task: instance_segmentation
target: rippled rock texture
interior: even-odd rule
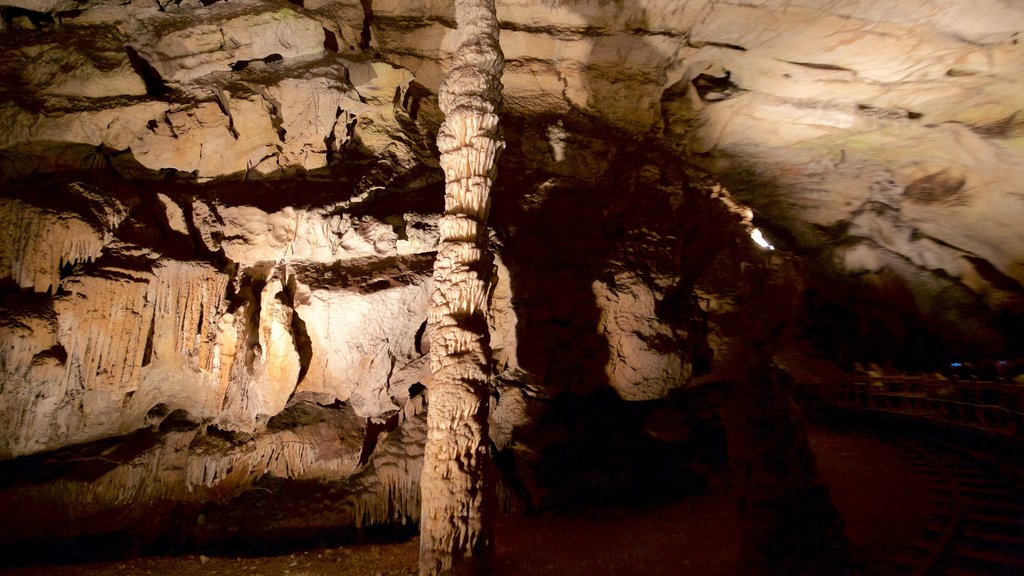
[[[4,532],[12,538],[51,534],[69,516],[79,531],[102,513],[145,502],[228,502],[263,482],[285,479],[329,483],[340,508],[322,516],[327,526],[417,519],[429,346],[425,326],[445,192],[435,139],[443,118],[435,97],[456,40],[452,3],[393,1],[0,0],[0,221],[7,240],[0,248],[0,459],[29,484],[3,483],[0,509],[15,511],[26,502],[57,502],[64,513]],[[816,357],[921,364],[949,353],[1019,353],[1024,272],[1022,87],[1024,10],[1007,2],[934,0],[892,3],[857,1],[673,2],[660,0],[525,2],[497,2],[502,51],[506,149],[499,162],[488,241],[495,254],[486,318],[493,355],[490,434],[513,506],[548,503],[567,493],[554,463],[596,419],[588,406],[602,406],[621,429],[585,453],[614,452],[621,438],[663,451],[686,442],[692,410],[675,426],[658,417],[686,390],[713,381],[750,380],[736,354],[758,341],[799,381],[825,381],[835,366]],[[787,280],[789,293],[755,299],[766,269]],[[770,259],[748,237],[756,225],[787,258]],[[649,407],[652,417],[619,417],[624,405]],[[635,481],[605,479],[590,484],[615,489]],[[758,307],[786,311],[769,325]],[[70,476],[57,473],[68,460],[81,468]]]

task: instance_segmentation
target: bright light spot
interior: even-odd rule
[[[754,242],[763,248],[770,250],[775,250],[775,247],[768,242],[764,237],[762,233],[758,228],[754,228],[750,233],[750,235]]]

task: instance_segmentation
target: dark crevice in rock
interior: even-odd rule
[[[166,416],[170,411],[168,407],[165,403],[157,403],[147,412],[146,416],[147,420],[159,420]]]
[[[408,396],[410,400],[415,398],[426,391],[426,386],[419,382],[409,385]]]
[[[154,98],[163,99],[170,95],[171,90],[158,72],[131,46],[126,46],[126,52],[130,63],[135,71],[142,79],[146,88],[147,95]]]
[[[360,35],[359,46],[362,50],[366,50],[369,48],[372,38],[372,28],[374,16],[373,9],[372,0],[360,0],[364,13],[362,27]]]
[[[262,346],[259,342],[259,328],[261,312],[261,295],[266,285],[270,270],[259,268],[250,268],[244,272],[241,284],[235,295],[235,301],[229,309],[237,315],[244,307],[245,323],[242,340],[238,354],[245,360],[239,364],[249,374],[253,373],[255,365],[263,354]],[[230,398],[230,394],[226,394],[225,401]],[[242,385],[246,384],[247,380],[243,378]]]
[[[337,404],[333,406],[321,406],[307,401],[298,401],[290,404],[280,412],[269,420],[267,426],[267,432],[271,433],[294,429],[318,424],[328,419],[328,412],[336,410],[344,406]]]
[[[281,103],[270,97],[270,95],[264,91],[263,97],[270,105],[270,115],[271,123],[275,130],[280,142],[284,142],[286,137],[287,132],[283,125],[283,119],[280,111],[281,109]]]
[[[429,96],[432,93],[422,85],[412,80],[403,96],[401,104],[403,110],[408,114],[410,119],[416,121],[422,99]]]
[[[424,354],[424,345],[425,341],[424,338],[427,324],[428,323],[424,320],[419,327],[416,332],[414,338],[414,343],[415,349],[418,354]]]
[[[707,41],[705,42],[693,42],[689,43],[690,46],[695,48],[712,47],[716,47],[745,52],[747,49],[742,46],[729,43]]]
[[[987,260],[983,258],[971,255],[966,255],[963,257],[972,264],[981,277],[997,289],[1020,293],[1024,293],[1024,287],[1015,279],[1003,273],[994,266]]]
[[[327,165],[329,166],[335,163],[338,158],[338,147],[336,134],[337,128],[337,122],[339,121],[343,111],[340,108],[336,111],[335,126],[332,130],[328,132],[324,139],[326,160]]]
[[[48,29],[59,27],[60,23],[60,19],[53,14],[41,12],[19,7],[9,6],[5,6],[0,11],[4,24],[17,29],[32,30]]]
[[[55,345],[43,351],[36,354],[33,358],[33,364],[39,364],[51,359],[54,360],[60,364],[64,364],[67,359],[67,353],[64,347],[59,344],[55,344]]]
[[[323,27],[324,35],[324,50],[331,52],[338,53],[340,50],[339,44],[337,36],[334,32],[327,29]]]
[[[951,68],[946,72],[946,76],[951,77],[977,76],[979,73],[971,70],[967,70],[956,68]]]
[[[196,429],[201,424],[191,413],[184,409],[179,408],[172,411],[163,418],[158,427],[159,432],[163,433],[174,432],[184,432]]]
[[[151,363],[152,359],[154,340],[155,320],[155,316],[150,318],[150,319],[141,366],[147,366]],[[196,333],[201,334],[201,330]]]
[[[59,278],[62,280],[78,274],[81,264],[69,262],[63,262],[59,268]]]
[[[565,26],[554,28],[550,26],[532,25],[518,22],[500,21],[500,30],[529,33],[552,37],[560,40],[573,41],[579,40],[585,37],[601,37],[609,35],[609,30],[595,26]],[[414,20],[410,19],[388,18],[389,21],[400,20],[405,26],[422,25],[427,22],[437,23],[453,29],[457,27],[454,20],[440,17],[420,18]]]
[[[392,419],[382,423],[374,422],[373,419],[367,419],[366,424],[366,433],[364,437],[362,449],[359,457],[358,466],[362,467],[366,465],[375,449],[381,434],[388,430],[388,425]],[[397,414],[393,419],[397,422]]]
[[[228,119],[228,131],[236,141],[239,139],[239,134],[234,124],[234,118],[230,109],[227,97],[221,89],[217,88],[214,91],[216,101],[221,111]]]
[[[330,263],[294,263],[293,268],[296,279],[315,289],[322,287],[342,287],[346,290],[361,293],[370,293],[389,288],[411,284],[430,274],[433,266],[434,253],[427,253],[381,258],[368,258]]]
[[[922,118],[924,114],[902,108],[894,108],[878,107],[868,104],[857,104],[858,111],[869,116],[885,120],[896,120],[905,119],[916,120]]]
[[[237,72],[247,69],[250,65],[257,62],[261,62],[265,64],[269,64],[283,61],[283,56],[277,53],[273,53],[265,57],[247,60],[239,60],[230,64],[230,70]]]
[[[785,61],[788,63],[799,66],[814,69],[820,70],[843,71],[851,72],[852,71],[848,68],[832,64],[794,61]]]
[[[1014,113],[1001,120],[985,124],[976,125],[972,124],[968,126],[976,133],[989,138],[1010,138],[1018,136],[1024,131],[1024,121],[1021,119],[1019,111]]]
[[[909,199],[921,203],[934,203],[955,200],[964,186],[966,181],[964,177],[951,174],[948,170],[942,170],[920,178],[907,185],[904,191],[904,196]]]
[[[308,333],[305,322],[295,310],[295,298],[297,290],[297,281],[296,276],[290,275],[287,280],[285,292],[286,299],[285,303],[292,311],[290,328],[298,355],[300,368],[296,384],[302,383],[312,363],[313,353],[312,341]]]
[[[731,72],[726,70],[723,76],[716,76],[704,73],[699,74],[691,81],[702,100],[710,102],[722,101],[733,97],[739,88],[736,84],[731,81]]]

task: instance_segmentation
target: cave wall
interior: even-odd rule
[[[374,522],[415,517],[425,360],[422,333],[443,191],[434,140],[441,118],[434,96],[454,40],[451,2],[0,0],[0,222],[9,241],[0,246],[0,459],[24,463],[58,449],[87,468],[78,479],[47,476],[33,488],[7,486],[0,503],[10,511],[33,497],[58,501],[68,510],[85,497],[112,508],[157,498],[194,501],[229,497],[269,477],[347,481],[339,522]],[[992,2],[759,2],[498,2],[504,57],[506,151],[501,161],[492,217],[497,276],[488,311],[494,357],[493,442],[520,459],[523,489],[543,501],[557,484],[527,470],[565,451],[565,438],[596,426],[590,414],[540,433],[547,411],[577,413],[561,404],[665,401],[693,386],[734,377],[729,361],[750,318],[740,290],[763,255],[747,235],[758,225],[781,250],[800,256],[789,290],[804,297],[772,351],[789,372],[822,384],[839,371],[815,352],[847,361],[878,353],[905,360],[956,353],[1016,353],[1024,278],[1020,215],[1022,9]],[[687,425],[666,431],[654,426],[646,417],[627,418],[608,442],[685,438]],[[107,441],[138,437],[131,450],[112,449]]]

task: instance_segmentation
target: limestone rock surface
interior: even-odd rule
[[[498,164],[489,229],[440,214],[446,209],[436,138],[443,118],[436,94],[457,42],[453,6],[448,0],[305,0],[0,0],[0,373],[0,462],[78,458],[103,469],[92,486],[74,480],[11,488],[12,501],[95,502],[85,513],[148,502],[229,499],[264,479],[334,479],[340,508],[323,517],[340,524],[415,519],[425,425],[423,395],[431,344],[424,330],[431,287],[430,265],[442,233],[470,236],[494,249],[493,282],[462,302],[482,311],[492,351],[491,442],[522,465],[528,487],[539,446],[579,447],[531,428],[570,403],[669,403],[689,388],[730,378],[744,339],[763,338],[777,353],[776,364],[797,375],[806,358],[831,357],[842,365],[881,356],[915,367],[972,354],[1023,355],[1024,219],[1024,6],[999,0],[851,0],[498,2],[506,148]],[[754,306],[740,296],[758,283],[775,291],[764,271],[786,278],[803,303],[779,294],[775,306]],[[769,259],[750,239],[756,227],[785,258]]]

